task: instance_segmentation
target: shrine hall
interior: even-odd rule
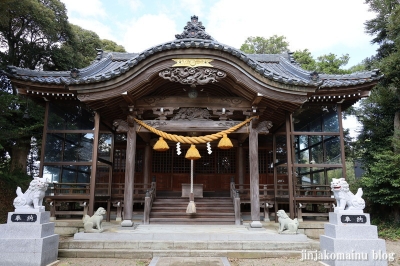
[[[9,66],[6,72],[19,93],[44,106],[45,111],[39,175],[48,179],[51,184],[45,199],[53,220],[68,217],[80,218],[87,213],[91,215],[99,206],[107,209],[107,219],[120,221],[122,226],[132,226],[133,214],[143,214],[143,224],[175,223],[180,224],[240,224],[246,214],[252,222],[269,221],[279,209],[285,210],[292,218],[307,219],[326,217],[334,202],[330,188],[331,178],[346,177],[345,151],[342,112],[367,95],[382,76],[377,70],[343,75],[334,75],[307,71],[301,68],[290,53],[276,54],[246,54],[238,49],[219,42],[207,33],[197,16],[192,16],[181,34],[176,34],[173,40],[147,49],[138,53],[121,53],[98,50],[97,58],[88,67],[66,71],[38,71]],[[196,212],[187,212],[189,202],[195,202]]]

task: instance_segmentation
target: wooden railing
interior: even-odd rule
[[[273,207],[275,202],[274,203],[275,197],[275,190],[271,184],[259,184],[259,195],[260,207],[263,207],[264,211],[264,221],[270,221],[269,214],[269,209]],[[238,214],[240,220],[240,203],[251,203],[250,192],[250,184],[236,184],[233,182],[231,182],[231,196],[234,200],[235,208],[235,217],[236,215],[236,210],[238,210]],[[281,195],[287,195],[287,191],[282,187],[277,191]]]
[[[241,213],[240,198],[239,194],[235,187],[235,183],[231,181],[230,186],[230,194],[233,201],[235,216],[235,225],[240,225],[241,223]]]
[[[51,183],[46,193],[45,200],[50,203],[50,211],[52,220],[56,220],[56,215],[83,215],[87,214],[90,197],[90,183]],[[124,197],[124,193],[125,183],[113,183],[110,189],[110,183],[96,183],[95,194],[95,202],[107,202],[107,205],[113,203],[114,207],[117,207],[117,220],[122,218],[122,212]],[[145,203],[146,194],[147,190],[151,191],[153,198],[156,194],[155,182],[151,183],[138,183],[134,184],[133,202]],[[84,210],[60,210],[60,205],[68,205],[72,206],[76,203],[79,204]],[[107,215],[107,220],[109,220],[109,212]]]
[[[47,193],[46,191],[47,196],[68,195],[86,194],[89,195],[90,191],[90,184],[88,183],[52,183],[49,188]]]
[[[153,197],[155,198],[156,194],[156,182],[151,182],[153,183],[135,183],[134,185],[133,196],[133,203],[145,203],[146,201],[146,195],[147,191],[151,191]],[[124,206],[124,190],[125,184],[123,183],[114,183],[111,190],[112,192],[112,200],[113,206],[117,208],[117,215],[116,220],[121,222],[122,218],[122,210]]]
[[[153,202],[156,196],[156,183],[152,181],[151,188],[146,191],[145,200],[144,210],[143,219],[143,224],[149,224],[149,218]]]
[[[332,193],[331,194],[331,189],[329,185],[296,185],[295,188],[295,196],[298,197],[326,197],[330,198]]]
[[[329,185],[306,185],[297,184],[295,187],[295,198],[296,202],[297,216],[300,221],[302,220],[304,216],[319,217],[328,217],[328,212],[309,211],[303,212],[307,207],[308,204],[321,204],[328,211],[332,211],[332,205],[335,200],[331,195],[332,195],[331,189]]]
[[[45,201],[49,203],[50,209],[50,214],[51,220],[56,220],[57,215],[80,215],[85,216],[88,212],[88,204],[90,197],[90,183],[51,183],[49,188],[46,192]],[[76,209],[74,204],[78,204],[83,209]]]
[[[315,213],[307,212],[303,213],[302,210],[306,207],[308,203],[313,204],[324,204],[325,208],[329,209],[334,200],[331,196],[330,185],[295,185],[295,192],[294,199],[296,202],[296,209],[298,218],[302,220],[302,216],[326,216],[328,213],[314,212]],[[282,184],[277,184],[275,189],[273,184],[259,184],[259,195],[260,207],[264,208],[264,220],[269,222],[269,209],[275,205],[273,204],[287,203],[289,199],[289,189],[288,184],[280,183]],[[231,196],[234,200],[234,195],[239,196],[239,203],[251,203],[250,190],[250,184],[236,184],[232,182],[231,185]]]
[[[231,184],[232,190],[236,191],[239,195],[242,203],[249,203],[251,202],[250,195],[250,184],[234,184],[234,182],[232,186]],[[270,185],[264,184],[259,184],[259,195],[260,201],[265,200],[270,200],[274,198],[275,190],[274,191],[273,185],[269,184]],[[280,189],[278,193],[279,194],[286,194],[284,189]]]

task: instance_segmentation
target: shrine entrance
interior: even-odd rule
[[[231,178],[235,178],[237,170],[236,167],[236,149],[226,150],[220,150],[215,147],[209,155],[206,149],[198,149],[202,157],[198,160],[194,161],[194,184],[202,184],[205,195],[212,195],[212,193],[225,192],[229,192]],[[169,151],[165,152],[161,152],[153,151],[152,162],[152,176],[156,177],[158,191],[169,191],[180,192],[182,189],[182,184],[190,183],[190,161],[184,158],[187,148],[182,148],[182,154],[178,155],[177,154],[175,147],[171,147]]]

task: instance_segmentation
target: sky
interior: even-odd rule
[[[332,53],[338,56],[349,54],[350,60],[345,69],[355,65],[374,54],[377,46],[370,43],[372,36],[365,33],[364,22],[375,17],[375,13],[368,11],[368,5],[364,4],[364,0],[248,0],[244,1],[234,0],[61,0],[66,6],[70,23],[78,25],[85,29],[95,31],[100,38],[112,40],[121,45],[129,52],[139,53],[148,48],[175,39],[175,34],[180,34],[192,15],[197,15],[208,33],[219,42],[239,49],[248,37],[253,36],[268,38],[274,35],[285,36],[291,51],[308,49],[315,58],[321,55]],[[351,135],[355,137],[360,126],[353,117],[343,123],[350,129]]]
[[[308,49],[315,58],[324,54],[333,53],[339,56],[346,54],[350,54],[350,61],[346,67],[350,67],[359,63],[364,59],[374,54],[377,47],[370,44],[372,37],[365,33],[364,26],[365,21],[375,17],[374,13],[368,11],[368,5],[364,4],[364,0],[248,0],[244,1],[234,0],[61,0],[66,6],[70,22],[97,33],[100,38],[112,40],[119,44],[124,46],[127,51],[138,53],[155,45],[174,40],[176,34],[180,34],[192,15],[197,15],[208,33],[219,42],[239,49],[249,36],[259,36],[268,38],[276,34],[285,36],[291,51]]]

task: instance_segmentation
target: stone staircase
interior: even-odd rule
[[[83,258],[121,258],[150,259],[154,257],[213,257],[246,258],[287,257],[301,258],[301,250],[314,250],[319,249],[319,242],[308,238],[303,234],[293,235],[277,234],[276,229],[270,227],[252,231],[245,225],[178,225],[174,224],[164,225],[143,225],[139,224],[132,227],[121,227],[117,224],[105,223],[105,231],[101,233],[76,233],[73,238],[60,238],[58,257]]]
[[[195,198],[196,210],[196,214],[187,214],[186,209],[189,202],[188,198],[175,198],[156,198],[153,203],[150,215],[150,224],[220,224],[231,225],[235,224],[234,206],[231,198],[215,198]]]
[[[93,258],[148,259],[155,257],[217,257],[240,258],[249,258],[288,257],[301,258],[301,250],[319,250],[319,242],[311,240],[299,243],[287,242],[257,241],[195,241],[145,241],[141,240],[109,241],[88,240],[72,241],[68,241],[62,240],[59,245],[59,249],[58,256],[65,258]]]

